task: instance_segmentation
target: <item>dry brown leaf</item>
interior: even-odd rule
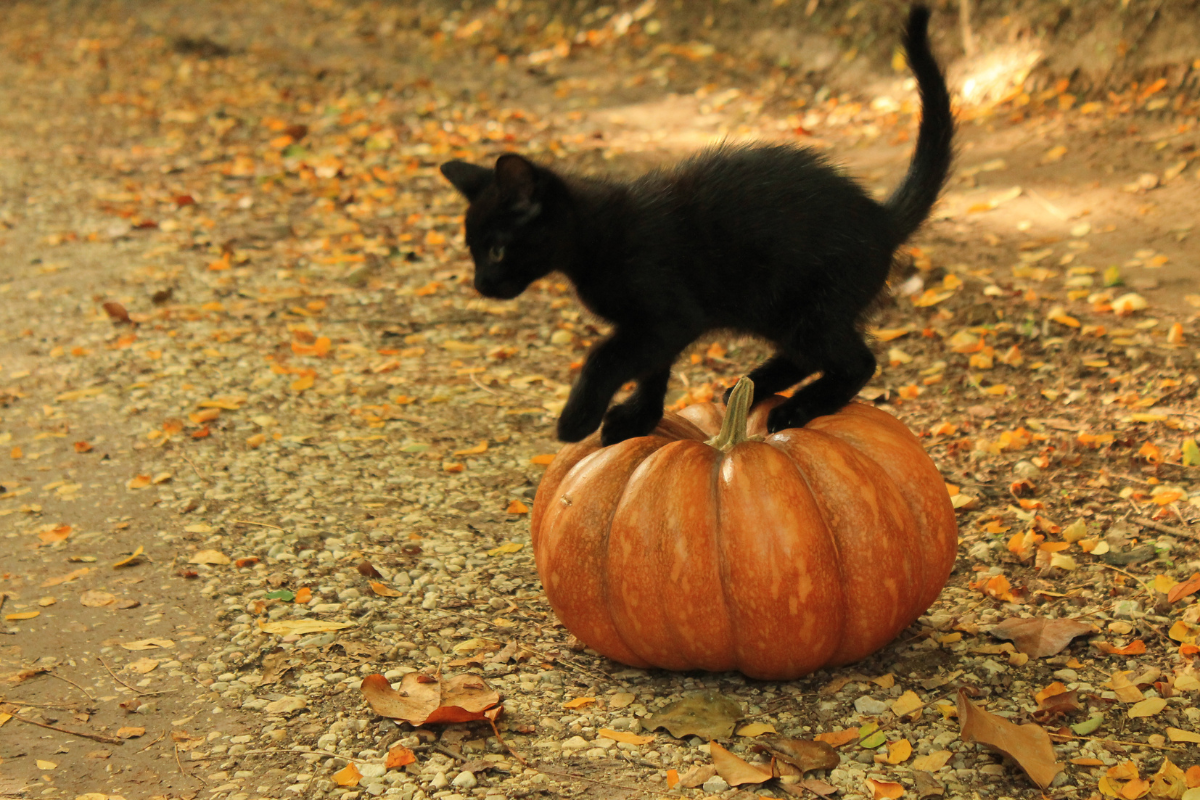
[[[40,584],[40,588],[46,588],[77,580],[89,573],[91,568],[87,567],[82,567],[64,575],[54,578],[47,579]]]
[[[126,650],[135,651],[164,648],[173,648],[176,644],[172,640],[160,638],[151,638],[132,642],[125,642],[119,643],[119,646]]]
[[[840,759],[832,745],[824,741],[804,740],[780,736],[761,736],[755,741],[754,749],[767,752],[784,762],[796,768],[803,774],[809,771],[833,769],[840,763]]]
[[[957,709],[961,727],[961,739],[966,742],[977,742],[994,748],[1013,759],[1040,788],[1045,789],[1063,768],[1056,760],[1055,753],[1048,733],[1041,727],[1034,724],[1016,725],[982,709],[970,701],[965,691],[960,689],[958,695]]]
[[[129,726],[118,728],[116,736],[121,739],[137,738],[145,734],[145,727]]]
[[[935,772],[945,766],[953,755],[952,751],[944,750],[915,758],[910,766],[914,771]]]
[[[94,590],[90,590],[83,593],[80,597],[81,604],[90,608],[96,608],[110,605],[116,602],[116,596],[107,592]]]
[[[384,676],[375,674],[362,679],[361,690],[372,709],[381,716],[404,720],[415,726],[426,724],[444,724],[485,719],[485,713],[499,702],[499,694],[493,690],[478,676],[466,674],[456,675],[442,680],[417,673],[410,673],[403,676],[399,690],[394,690]]]
[[[660,712],[646,718],[643,723],[648,731],[664,726],[676,739],[694,735],[707,739],[727,738],[733,733],[737,719],[742,715],[741,707],[732,700],[716,692],[711,691],[688,696],[669,705]]]
[[[752,765],[727,750],[713,740],[710,744],[710,751],[717,774],[731,786],[737,786],[749,783],[754,784],[762,783],[772,778],[772,773],[770,769],[759,765]]]
[[[1011,618],[992,628],[989,633],[995,637],[1013,641],[1019,651],[1033,658],[1041,658],[1059,653],[1075,637],[1095,632],[1093,626],[1072,620],[1036,618],[1029,619]]]
[[[161,661],[151,658],[141,658],[126,664],[124,670],[140,674],[146,674],[156,669]]]

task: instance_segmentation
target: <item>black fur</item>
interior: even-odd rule
[[[946,85],[927,42],[928,9],[918,6],[911,11],[903,38],[924,106],[918,141],[907,176],[887,203],[880,204],[812,151],[783,145],[720,146],[698,154],[669,171],[655,171],[627,184],[562,175],[511,154],[499,157],[494,170],[457,161],[444,164],[441,171],[470,202],[466,217],[466,239],[476,266],[475,287],[487,297],[515,298],[533,281],[557,270],[569,277],[585,306],[614,325],[614,333],[592,350],[562,412],[557,433],[563,441],[579,441],[603,423],[602,440],[606,445],[649,433],[660,420],[672,363],[694,340],[715,328],[758,334],[778,345],[778,353],[750,373],[760,400],[819,372],[823,374],[769,414],[770,431],[801,426],[848,403],[873,375],[876,361],[861,332],[862,319],[884,288],[895,251],[924,221],[949,175],[954,127]],[[638,387],[627,400],[609,409],[612,396],[631,379]]]

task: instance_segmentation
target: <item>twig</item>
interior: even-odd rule
[[[89,700],[94,701],[95,699],[84,687],[65,677],[57,674],[49,670],[47,673],[50,677],[53,677],[68,683],[80,690]]]
[[[37,703],[33,703],[13,700],[0,697],[0,704],[8,704],[17,706],[37,708],[44,708],[76,712],[83,710],[90,712],[94,710],[94,706],[87,706],[82,709],[75,704]]]
[[[282,531],[286,530],[280,527],[264,523],[242,520],[232,520],[232,524],[240,524],[264,527]]]
[[[644,788],[612,783],[589,778],[585,776],[568,773],[563,773],[532,767],[542,774],[562,779],[581,780],[595,785],[618,789],[635,793],[640,795],[648,793],[650,790]]]
[[[135,754],[144,752],[153,746],[166,737],[166,733],[167,732],[163,731],[158,738],[157,738],[138,751],[135,751]]]
[[[431,745],[431,748],[458,761],[465,763],[468,759],[461,754],[457,753],[442,745],[436,743]]]
[[[212,484],[212,481],[199,470],[191,459],[180,449],[176,449],[177,454],[186,461],[199,478],[206,483]]]
[[[1200,538],[1200,536],[1192,531],[1165,525],[1144,517],[1133,517],[1132,521],[1140,525],[1166,534],[1188,538]]]
[[[1144,581],[1131,573],[1109,564],[1101,564],[1100,566],[1117,572],[1125,576],[1134,580],[1140,584],[1146,592],[1152,596],[1154,595],[1154,590]]]
[[[530,768],[528,762],[507,743],[501,735],[499,731],[494,718],[490,716],[486,716],[489,722],[497,739],[504,748],[525,768]]]
[[[107,664],[102,657],[97,657],[97,661],[101,664],[116,682],[139,695],[146,696],[158,695],[167,693],[166,691],[150,692],[144,691],[126,683],[116,676],[116,675]]]
[[[179,746],[176,742],[174,747],[175,759],[181,773],[186,777],[194,778],[200,781],[205,787],[209,786],[208,781],[197,773],[189,773],[183,766],[179,756]]]
[[[120,739],[97,734],[72,730],[40,722],[23,717],[17,714],[13,714],[11,718],[22,722],[58,732],[74,736],[78,736],[109,744],[123,745],[125,741]]]
[[[1126,746],[1144,747],[1161,750],[1176,752],[1182,749],[1166,746],[1155,745],[1143,742],[1139,742],[1108,739],[1104,738],[1079,736],[1068,734],[1055,733],[1051,732],[1049,735],[1054,738],[1069,740],[1094,741],[1104,743],[1111,743]]]

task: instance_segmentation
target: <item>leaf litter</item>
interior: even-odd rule
[[[624,675],[572,646],[537,599],[523,519],[554,444],[547,432],[587,341],[603,334],[572,307],[565,288],[548,281],[508,308],[470,295],[458,219],[433,171],[445,152],[477,160],[538,138],[545,157],[585,160],[600,152],[582,123],[479,97],[465,105],[444,93],[461,75],[383,87],[328,86],[310,78],[264,93],[261,74],[248,79],[242,54],[221,45],[122,47],[119,32],[42,47],[41,69],[77,70],[92,57],[114,84],[85,111],[118,119],[128,145],[80,156],[109,192],[100,211],[119,229],[46,230],[41,258],[120,243],[144,258],[111,285],[113,297],[87,303],[86,324],[46,331],[47,361],[22,378],[8,363],[0,374],[0,408],[51,407],[76,429],[128,394],[157,418],[126,420],[130,441],[118,489],[169,508],[180,562],[206,550],[226,557],[179,571],[210,590],[230,637],[195,676],[256,714],[255,677],[300,681],[333,712],[347,712],[344,678],[314,680],[357,660],[334,642],[379,642],[373,670],[423,669],[464,642],[503,631],[515,654],[502,662],[516,679],[504,705],[520,709],[505,737],[606,740],[652,751],[666,764],[690,764],[695,752],[660,733],[640,744],[600,732],[640,738],[664,707],[696,689],[720,690],[760,723],[795,736],[800,719],[837,750],[842,791],[927,790],[925,769],[962,793],[957,771],[993,765],[969,747],[945,762],[930,742],[953,722],[943,697],[968,680],[1002,711],[1100,741],[1054,739],[1065,752],[1103,763],[1073,770],[1072,778],[1090,792],[1113,757],[1103,742],[1133,738],[1140,771],[1106,780],[1154,785],[1154,746],[1188,741],[1197,691],[1194,574],[1196,505],[1195,379],[1185,359],[1195,341],[1194,319],[1159,306],[1142,284],[1180,260],[1139,245],[1120,258],[1094,258],[1109,224],[1097,208],[1071,207],[1060,231],[1041,230],[1072,198],[1048,197],[1006,162],[967,166],[946,199],[944,224],[973,226],[969,254],[935,240],[910,254],[923,286],[878,319],[879,339],[899,345],[867,392],[914,427],[947,474],[962,531],[959,571],[941,601],[902,641],[859,669],[906,677],[889,686],[852,681],[823,696],[833,713],[801,695],[667,676]],[[667,81],[699,78],[684,94],[753,125],[777,121],[833,138],[906,133],[913,110],[883,111],[836,94],[791,108],[798,88],[742,87],[742,99],[712,100],[739,55],[717,47],[658,43],[638,28],[668,12],[650,2],[584,24],[581,41],[548,24],[513,36],[502,6],[458,19],[411,19],[416,54],[479,53],[545,70],[573,67],[602,52],[605,66],[631,52],[664,68]],[[1083,144],[1053,142],[1057,125],[1127,126],[1167,90],[1149,83],[1097,99],[1101,112],[1070,114],[1067,88],[1025,93],[964,110],[964,125],[1050,126],[1030,156],[1047,170],[1082,157]],[[0,493],[0,507],[53,558],[72,551],[85,528],[39,537],[40,515],[92,492],[42,480]],[[672,403],[708,399],[762,353],[749,344],[707,342],[672,389]],[[4,419],[0,440],[21,468],[117,453],[101,436],[37,438]],[[987,632],[1013,616],[1095,625],[1096,635],[1042,655],[1019,642],[991,652]],[[1185,133],[1158,140],[1171,158],[1120,179],[1147,202],[1189,179]],[[409,30],[399,17],[338,7],[312,26],[356,43]],[[125,593],[58,558],[44,585]],[[326,725],[338,757],[352,757],[380,737]],[[569,696],[607,697],[615,680],[635,698],[627,705],[558,709]],[[250,647],[260,637],[291,652],[288,670],[269,673]],[[65,603],[26,609],[10,599],[10,625],[42,624]],[[600,91],[559,73],[551,89],[564,104]],[[367,554],[388,573],[371,576],[387,593],[349,575]],[[455,770],[410,740],[413,755],[453,777]],[[117,648],[165,649],[150,630]],[[257,538],[227,533],[249,519],[267,526]],[[157,57],[173,69],[147,81],[139,72]],[[63,368],[64,387],[42,388],[43,370]],[[277,212],[290,219],[288,231],[268,229]],[[529,348],[511,343],[520,332],[540,336]],[[722,735],[731,753],[752,745]],[[781,90],[790,107],[771,111]],[[297,737],[311,748],[323,732]]]

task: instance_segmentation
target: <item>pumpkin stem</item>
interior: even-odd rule
[[[747,418],[754,395],[754,385],[752,380],[742,376],[734,387],[730,396],[721,429],[717,436],[708,443],[724,452],[728,452],[739,443],[747,440]]]

